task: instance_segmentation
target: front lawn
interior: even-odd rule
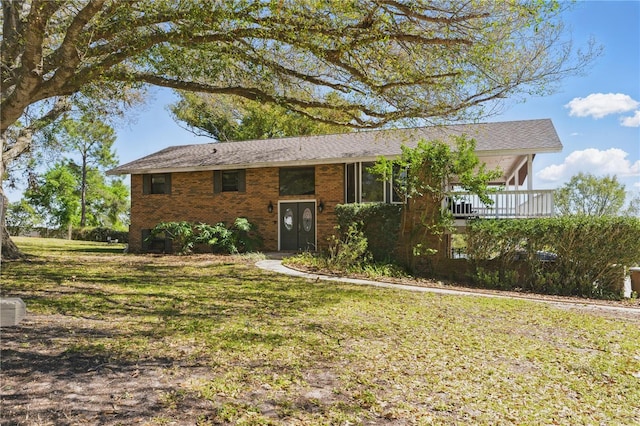
[[[138,256],[119,252],[111,244],[17,238],[16,243],[31,256],[25,261],[2,263],[1,296],[19,296],[27,303],[29,315],[18,327],[2,329],[2,424],[147,424],[151,425],[262,424],[393,424],[640,424],[640,317],[617,317],[597,312],[565,310],[534,302],[417,293],[313,281],[267,273],[254,266],[255,257],[212,256]]]

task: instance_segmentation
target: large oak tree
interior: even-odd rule
[[[234,95],[262,102],[273,103],[321,120],[339,116],[341,123],[360,128],[382,126],[398,120],[415,118],[435,121],[476,119],[494,110],[496,100],[548,93],[561,78],[585,68],[596,52],[590,47],[582,54],[574,52],[563,28],[558,3],[535,0],[501,2],[428,0],[215,0],[2,0],[0,139],[2,155],[0,173],[29,148],[32,135],[60,116],[69,106],[67,98],[84,94],[116,97],[127,87],[149,84],[190,91]],[[341,114],[316,114],[323,110],[341,111]]]

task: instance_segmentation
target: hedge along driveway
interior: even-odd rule
[[[2,330],[3,385],[2,389],[3,419],[10,424],[30,424],[34,418],[43,424],[274,424],[629,424],[640,422],[640,327],[624,320],[589,312],[575,312],[524,301],[429,294],[315,281],[264,272],[253,265],[254,258],[219,256],[139,256],[100,252],[106,245],[58,242],[53,246],[37,246],[36,240],[17,240],[32,256],[28,261],[3,264],[2,292],[27,300],[29,316],[20,327]]]

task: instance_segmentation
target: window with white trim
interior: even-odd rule
[[[387,182],[380,181],[377,175],[369,172],[369,168],[373,166],[376,162],[361,162],[357,163],[349,163],[345,165],[345,203],[402,202],[399,198],[392,197],[391,185]]]
[[[363,162],[361,165],[361,185],[360,194],[362,203],[375,202],[385,202],[385,186],[383,181],[379,180],[379,177],[369,171],[370,167],[374,166],[375,162]]]

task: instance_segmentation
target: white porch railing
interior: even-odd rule
[[[455,219],[477,218],[530,218],[552,216],[554,215],[554,205],[553,190],[501,190],[488,196],[493,200],[493,205],[487,205],[483,203],[477,195],[464,192],[456,192],[452,193],[453,198],[448,205]]]

